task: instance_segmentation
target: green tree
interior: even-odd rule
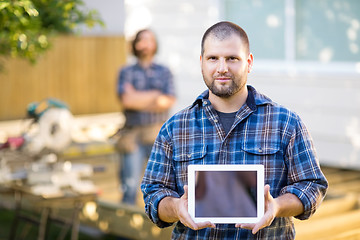
[[[89,27],[93,27],[97,24],[104,25],[100,18],[99,13],[95,10],[87,10],[82,0],[1,0],[0,5],[0,56],[10,57],[19,57],[24,58],[34,63],[38,57],[49,48],[51,37],[61,33],[69,34],[74,32],[77,26],[84,24]]]

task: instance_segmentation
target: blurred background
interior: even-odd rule
[[[37,47],[31,47],[31,35],[18,33],[15,38],[17,43],[11,47],[29,51],[25,53],[5,51],[1,42],[0,103],[0,140],[5,142],[8,137],[19,135],[23,130],[22,119],[26,118],[26,109],[29,103],[51,97],[63,100],[78,121],[79,128],[73,140],[83,144],[81,150],[75,148],[63,154],[69,158],[86,159],[88,143],[106,139],[122,125],[121,105],[116,95],[116,83],[119,70],[122,66],[135,61],[130,52],[129,43],[137,31],[147,27],[155,31],[160,46],[156,60],[169,66],[174,75],[178,99],[172,113],[189,105],[206,87],[203,83],[199,62],[201,37],[206,29],[220,20],[233,21],[245,29],[249,36],[251,51],[254,55],[254,68],[249,77],[249,83],[275,101],[297,112],[302,118],[312,134],[321,164],[326,168],[333,184],[358,185],[360,178],[360,2],[356,0],[165,0],[85,0],[73,2],[82,4],[78,11],[88,14],[63,31],[58,28],[56,34],[46,32],[36,36]],[[93,154],[93,165],[103,161],[117,162],[112,157],[110,148],[96,145],[101,154]],[[360,237],[360,223],[351,218],[352,222],[349,232],[356,232],[354,236]],[[346,192],[358,192],[358,188],[354,190],[344,189],[335,194],[344,204]],[[352,210],[357,209],[359,195],[349,200]],[[117,232],[102,224],[101,231],[113,233]],[[6,1],[0,4],[2,15],[7,8]],[[160,234],[150,224],[146,231]],[[102,186],[112,180],[102,179]],[[4,24],[11,20],[1,17]],[[54,25],[48,25],[47,29],[54,29]],[[137,219],[134,229],[139,229]],[[95,131],[102,132],[95,136]]]

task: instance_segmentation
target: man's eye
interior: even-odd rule
[[[235,57],[230,57],[229,60],[232,61],[237,61],[239,59]]]

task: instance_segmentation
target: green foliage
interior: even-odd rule
[[[48,49],[50,45],[50,38],[56,34],[61,33],[71,33],[75,30],[77,26],[84,24],[89,27],[93,27],[97,24],[104,26],[96,10],[86,10],[82,0],[1,0],[0,5],[0,56],[20,57],[35,62],[38,56]]]

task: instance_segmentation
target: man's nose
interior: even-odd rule
[[[217,70],[218,73],[224,73],[228,72],[228,67],[225,59],[219,59]]]

